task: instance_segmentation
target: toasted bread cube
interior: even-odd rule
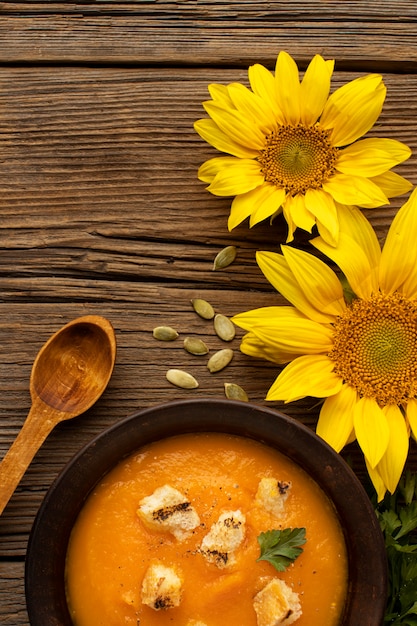
[[[218,521],[213,524],[209,532],[203,539],[200,548],[201,552],[209,562],[214,563],[220,568],[224,568],[234,560],[234,553],[244,540],[246,519],[240,510],[228,511],[220,515]]]
[[[199,620],[189,619],[186,625],[187,626],[207,626],[207,624]]]
[[[172,533],[177,540],[183,540],[189,536],[196,527],[201,523],[198,515],[188,499],[179,491],[169,485],[165,485],[158,488],[149,496],[142,499],[139,504],[138,515],[148,527],[154,530],[168,532]]]
[[[302,615],[302,611],[298,594],[294,592],[284,581],[278,578],[274,578],[255,596],[253,605],[257,616],[257,626],[289,626],[295,622]]]
[[[182,594],[182,581],[176,570],[172,567],[168,567],[160,563],[156,563],[149,566],[142,583],[142,603],[156,610],[167,609],[179,606]]]
[[[255,499],[256,504],[260,506],[277,518],[281,517],[284,511],[284,506],[291,489],[291,481],[280,481],[274,478],[264,477],[259,483]]]

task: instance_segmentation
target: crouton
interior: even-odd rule
[[[157,488],[150,496],[147,496],[140,501],[137,513],[144,523],[153,530],[169,532],[173,534],[176,539],[180,541],[186,539],[200,523],[199,516],[187,498],[179,491],[168,485]]]
[[[259,483],[255,499],[255,503],[277,518],[281,517],[284,511],[284,506],[291,489],[291,481],[280,481],[274,478],[264,477]]]
[[[203,539],[200,547],[200,551],[209,562],[214,563],[220,568],[224,568],[234,560],[234,553],[244,540],[246,519],[239,509],[235,511],[227,511],[220,515],[218,521],[213,524],[209,532]]]
[[[182,581],[176,570],[172,567],[168,567],[160,563],[155,563],[149,566],[142,583],[142,603],[156,610],[167,609],[179,606],[181,601],[182,591]]]
[[[253,605],[257,616],[257,626],[289,626],[295,622],[302,615],[302,611],[298,594],[294,592],[284,581],[278,578],[274,578],[255,596]]]

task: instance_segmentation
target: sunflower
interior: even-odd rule
[[[230,231],[248,217],[250,226],[282,212],[288,224],[288,242],[292,240],[294,231],[298,227],[311,233],[313,226],[317,225],[319,236],[332,245],[337,244],[339,233],[337,206],[350,205],[371,208],[389,204],[389,198],[408,192],[412,185],[390,169],[410,157],[411,151],[407,146],[393,139],[373,138],[359,139],[371,129],[380,114],[386,95],[386,88],[380,75],[374,74],[363,76],[344,85],[329,96],[334,61],[325,61],[319,54],[313,57],[300,84],[297,65],[290,55],[282,51],[278,56],[274,75],[259,63],[250,67],[248,73],[251,90],[240,83],[225,85],[213,84],[208,87],[212,99],[202,104],[211,119],[200,119],[193,125],[199,135],[218,150],[229,155],[210,159],[199,168],[198,177],[210,185],[206,188],[216,196],[235,196],[232,202],[228,225]]]
[[[342,272],[342,279],[325,263],[316,256],[287,245],[281,247],[282,253],[258,252],[257,262],[267,279],[293,305],[267,307],[236,315],[232,321],[248,332],[242,339],[241,350],[248,355],[264,358],[285,366],[269,390],[266,400],[290,402],[308,396],[324,398],[316,429],[317,433],[338,452],[348,443],[356,439],[363,452],[369,474],[380,501],[387,490],[394,493],[408,454],[410,432],[417,439],[417,245],[417,189],[396,215],[391,225],[382,252],[374,230],[358,208],[350,206],[340,213],[341,229],[338,245],[334,248],[320,236],[311,241],[315,248],[335,262]]]

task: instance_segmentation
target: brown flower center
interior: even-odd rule
[[[367,301],[356,299],[352,303],[338,320],[335,326],[334,347],[329,355],[335,364],[335,370],[346,382],[355,387],[361,396],[372,397],[382,406],[393,403],[398,405],[417,395],[417,304],[397,293],[389,295],[377,294]]]
[[[304,193],[309,189],[318,189],[333,174],[339,151],[331,143],[329,138],[331,131],[323,129],[318,126],[306,127],[302,125],[293,126],[292,125],[281,126],[266,137],[265,146],[258,158],[266,181],[286,190],[290,194]]]

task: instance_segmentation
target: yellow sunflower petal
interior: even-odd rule
[[[414,438],[417,440],[417,400],[413,398],[408,401],[406,409],[406,416]]]
[[[294,233],[297,227],[293,220],[290,210],[291,203],[289,202],[290,196],[288,195],[282,206],[283,215],[288,227],[288,232],[286,240],[287,244],[293,241],[294,237]]]
[[[288,403],[309,396],[321,398],[330,396],[339,392],[343,383],[341,378],[333,372],[334,364],[326,355],[304,355],[297,358],[288,364],[280,374],[273,384],[268,392],[266,400],[280,400]]]
[[[410,274],[404,282],[398,289],[399,292],[411,300],[417,300],[417,271],[415,271]]]
[[[346,277],[350,286],[355,294],[362,299],[368,299],[371,295],[379,287],[375,278],[376,272],[371,270],[370,261],[365,252],[355,240],[348,236],[345,232],[341,232],[338,244],[336,247],[330,245],[321,238],[315,238],[311,242],[317,249],[335,262]]]
[[[354,428],[353,428],[349,437],[346,443],[347,445],[356,441],[356,437],[355,433]]]
[[[211,84],[208,86],[208,90],[212,99],[217,102],[230,108],[234,108],[233,100],[231,100],[227,86],[220,84]]]
[[[254,123],[239,111],[227,109],[213,101],[202,103],[205,109],[219,129],[229,136],[235,142],[242,145],[247,146],[255,150],[261,150],[265,144],[265,136],[255,123]]]
[[[391,171],[389,171],[370,179],[380,188],[387,198],[393,198],[408,193],[413,187],[412,183],[403,177],[396,173]]]
[[[332,328],[306,318],[290,316],[290,317],[281,316],[279,319],[262,320],[261,324],[255,324],[251,329],[254,334],[266,345],[274,346],[280,351],[284,351],[291,354],[325,354],[331,351],[333,344],[334,333]]]
[[[275,349],[269,346],[265,346],[252,332],[248,332],[242,339],[240,347],[241,352],[249,356],[270,361],[280,365],[284,365],[298,356],[293,354],[288,354],[284,352],[279,352]]]
[[[353,430],[353,416],[354,410],[357,400],[357,393],[355,389],[349,385],[344,384],[338,393],[327,398],[322,406],[316,429],[316,433],[338,452],[346,445]]]
[[[381,257],[381,247],[379,241],[373,228],[362,212],[356,206],[337,205],[338,217],[341,230],[355,241],[364,252],[368,260],[370,266],[372,287],[375,292],[378,288],[379,284],[379,265]]]
[[[379,474],[378,467],[372,468],[366,459],[365,459],[367,470],[377,494],[377,501],[380,502],[382,501],[385,495],[386,491],[386,487],[384,482]]]
[[[325,233],[324,239],[331,245],[336,245],[339,237],[339,225],[336,208],[332,196],[323,190],[315,189],[307,189],[305,196],[305,203],[308,211],[314,215],[319,225],[324,229]]]
[[[302,318],[305,319],[305,316],[295,308],[291,306],[270,306],[268,307],[263,307],[237,314],[231,318],[234,324],[245,330],[249,331],[256,326],[265,323],[267,324],[272,321],[279,320],[284,317],[298,319]]]
[[[223,157],[216,157],[208,160],[201,165],[198,171],[198,178],[204,182],[211,183],[214,179],[218,172],[230,166],[231,165],[235,165],[241,161],[235,157],[231,156],[225,156]]]
[[[308,66],[301,83],[301,121],[304,125],[309,126],[313,125],[319,118],[329,95],[331,79],[334,67],[334,61],[326,61],[319,55],[315,55]]]
[[[296,280],[307,298],[314,308],[328,314],[337,316],[342,314],[345,309],[345,303],[341,284],[335,273],[324,263],[318,258],[307,252],[286,246],[282,246],[284,256]]]
[[[276,98],[276,94],[275,79],[272,73],[262,65],[256,64],[249,67],[248,74],[250,84],[252,91],[256,94],[265,102],[266,102],[274,114],[278,124],[284,124],[285,122],[284,116],[278,105]]]
[[[286,123],[295,125],[300,122],[301,112],[301,101],[300,97],[301,93],[298,69],[297,65],[290,55],[286,51],[281,51],[278,56],[275,70],[276,98],[280,109],[283,112]]]
[[[378,186],[368,178],[339,173],[335,173],[328,181],[323,183],[323,189],[331,195],[337,203],[348,205],[356,205],[361,206],[365,205],[370,208],[381,206],[385,204],[389,204],[389,200]]]
[[[402,474],[408,454],[409,442],[409,438],[405,419],[397,405],[388,405],[383,410],[386,416],[390,432],[389,441],[386,451],[378,465],[377,469],[388,490],[393,494],[395,491]]]
[[[265,183],[263,186],[265,192],[262,197],[258,196],[256,200],[256,204],[254,204],[250,219],[250,225],[251,227],[264,220],[269,217],[273,216],[281,207],[285,199],[285,190],[277,188],[273,185],[269,183]]]
[[[194,128],[201,138],[221,152],[228,153],[240,158],[255,158],[259,155],[259,150],[241,144],[234,140],[225,133],[219,129],[217,125],[210,119],[202,119],[194,122]]]
[[[333,130],[331,138],[332,144],[337,147],[349,145],[367,133],[374,124],[380,115],[386,94],[386,89],[380,75],[373,74],[353,80],[338,89],[329,97],[320,120],[320,125],[324,128]]]
[[[334,321],[334,315],[326,313],[321,309],[316,309],[309,300],[295,278],[284,256],[280,254],[264,251],[266,252],[257,252],[256,257],[259,267],[273,287],[306,316],[318,322],[327,323]]]
[[[356,142],[352,145],[340,151],[336,166],[336,169],[342,173],[350,175],[355,175],[369,178],[382,174],[388,170],[409,158],[411,154],[410,148],[401,142],[392,139],[368,138]]]
[[[228,92],[233,105],[246,116],[254,121],[264,134],[269,134],[277,125],[273,112],[264,100],[240,83],[234,83],[228,86]]]
[[[232,196],[247,192],[263,184],[264,178],[260,170],[259,164],[255,161],[250,159],[240,159],[235,163],[219,171],[211,183],[207,188],[213,195],[224,196]]]
[[[340,228],[342,233],[337,246],[330,246],[322,239],[317,238],[311,241],[314,246],[338,264],[340,268],[346,276],[354,292],[361,298],[366,299],[379,289],[379,264],[381,256],[381,250],[379,242],[374,230],[369,222],[357,207],[336,204]]]
[[[363,397],[356,404],[354,410],[354,427],[357,440],[367,460],[372,468],[375,468],[387,450],[390,434],[389,428],[386,416],[373,398]]]
[[[382,252],[380,264],[380,277],[379,275],[381,289],[386,293],[392,293],[398,289],[405,281],[417,271],[417,248],[416,244],[417,236],[417,187],[413,192],[408,200],[400,209],[397,213],[390,226]]]
[[[268,193],[268,183],[265,183],[245,193],[237,195],[233,200],[231,205],[230,214],[228,220],[228,226],[229,232],[250,216],[256,204],[263,200],[265,193]]]
[[[285,208],[291,214],[291,219],[295,226],[301,228],[306,231],[311,233],[312,229],[315,224],[315,217],[306,207],[305,197],[301,194],[298,194],[294,196],[289,195],[285,202]]]
[[[263,219],[272,215],[278,210],[285,194],[284,190],[277,189],[274,185],[264,182],[262,185],[250,191],[235,197],[232,202],[228,225],[229,230],[233,229],[245,219],[253,214],[250,225],[252,226]]]
[[[332,235],[324,225],[318,220],[316,220],[316,224],[319,235],[322,239],[328,242],[332,245],[337,245],[337,240],[334,239]]]

